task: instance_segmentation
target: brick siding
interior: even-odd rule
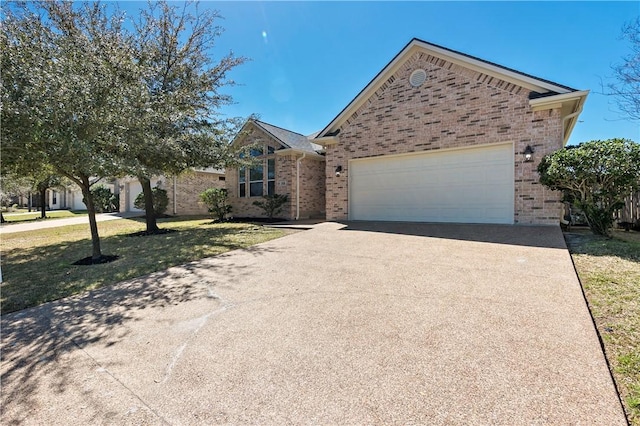
[[[324,217],[325,197],[324,158],[304,158],[300,164],[300,219],[315,217]],[[278,217],[285,219],[292,220],[296,218],[296,161],[302,154],[272,154],[265,157],[275,159],[275,193],[280,194],[286,194],[289,198]],[[226,187],[228,191],[229,201],[232,207],[232,216],[239,217],[265,217],[264,211],[259,207],[253,205],[254,201],[261,200],[261,197],[239,197],[238,169],[228,168],[226,175]],[[247,145],[255,143],[265,146],[271,146],[277,150],[283,147],[280,144],[258,129],[254,129],[236,143]],[[267,181],[265,180],[263,186],[263,193],[267,194]],[[247,194],[250,192],[247,183]]]
[[[529,90],[442,60],[424,53],[418,53],[411,56],[370,98],[341,125],[338,144],[326,147],[326,215],[328,220],[344,220],[348,218],[348,163],[350,159],[506,142],[514,143],[515,167],[515,190],[514,223],[529,224],[557,224],[561,214],[560,193],[546,189],[538,183],[537,165],[541,157],[562,147],[562,121],[559,109],[533,112],[529,104]],[[427,71],[427,80],[419,88],[412,87],[408,82],[411,72],[421,67]],[[523,151],[528,144],[535,150],[533,162],[523,163]],[[339,164],[344,169],[340,177],[336,177],[334,171]]]
[[[202,192],[209,188],[225,188],[225,181],[219,179],[225,176],[221,174],[193,171],[184,173],[177,177],[175,186],[177,196],[174,210],[174,185],[173,178],[162,179],[163,183],[162,188],[166,190],[169,200],[169,204],[167,210],[167,214],[185,215],[196,215],[208,213],[207,207],[200,201],[199,196]]]

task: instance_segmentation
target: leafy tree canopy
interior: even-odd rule
[[[622,206],[625,198],[640,188],[640,145],[630,140],[620,139],[610,139],[603,141],[598,140],[582,143],[576,146],[569,146],[544,157],[538,167],[541,183],[551,189],[564,191],[570,195],[584,212],[592,232],[601,235],[610,235],[614,212]]]

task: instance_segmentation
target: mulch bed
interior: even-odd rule
[[[73,263],[73,265],[84,265],[82,266],[102,264],[113,262],[120,257],[116,255],[102,255],[99,259],[94,259],[90,256],[79,260]]]
[[[129,234],[126,235],[129,237],[138,237],[154,235],[160,235],[167,234],[175,232],[179,232],[177,230],[173,229],[160,229],[156,231],[141,231]]]

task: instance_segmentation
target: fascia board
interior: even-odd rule
[[[576,91],[557,95],[534,99],[529,100],[529,103],[533,110],[537,110],[550,109],[554,107],[558,104],[564,104],[568,102],[580,102],[584,103],[589,93],[588,89],[583,91]]]
[[[275,151],[275,154],[283,156],[286,155],[306,154],[306,158],[318,159],[325,160],[325,157],[319,154],[292,148],[286,148],[288,149],[283,149]]]

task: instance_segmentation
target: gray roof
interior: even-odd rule
[[[317,144],[311,142],[307,136],[278,127],[258,120],[252,120],[256,125],[279,141],[285,147],[313,153],[318,153],[324,148]]]

